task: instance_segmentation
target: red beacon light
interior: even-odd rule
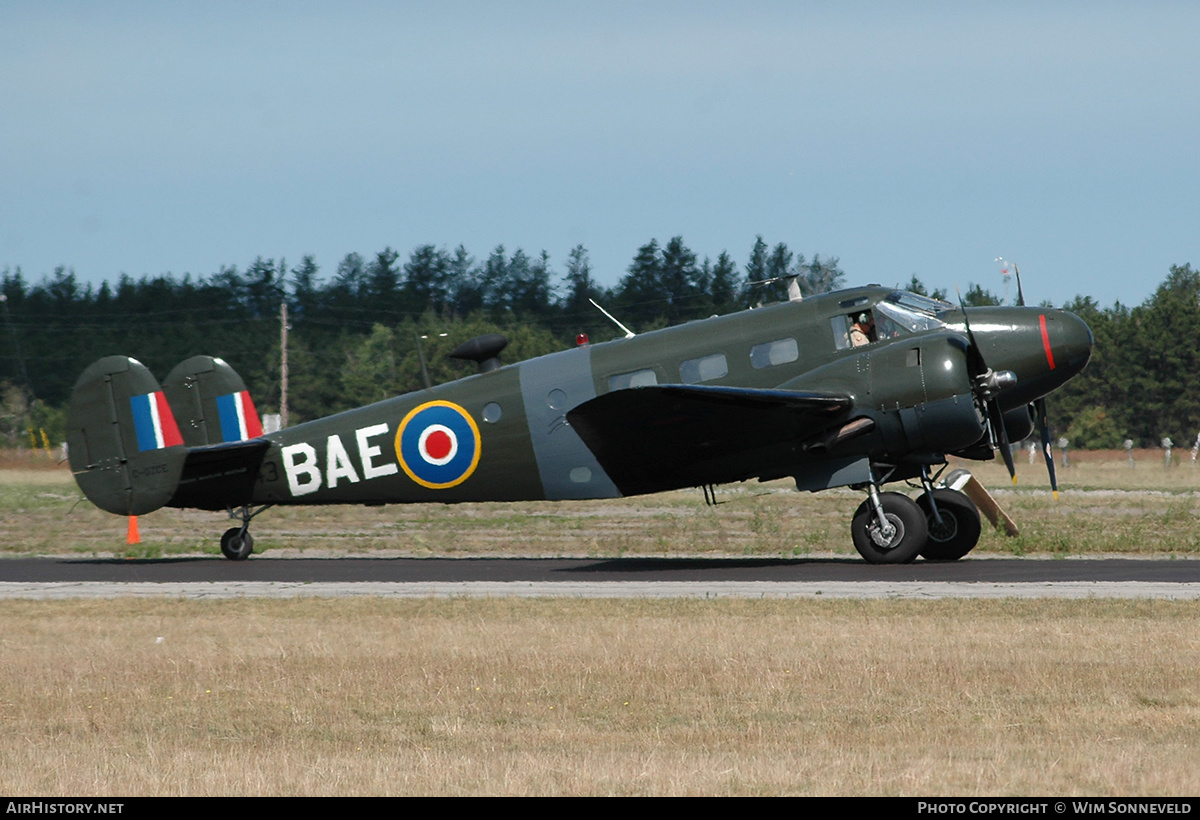
[[[581,332],[576,335],[576,342],[577,346],[581,346],[589,344],[589,338],[587,333]]]

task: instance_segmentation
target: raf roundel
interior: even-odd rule
[[[476,423],[462,407],[447,401],[434,401],[421,404],[405,416],[398,429],[395,442],[400,466],[411,479],[422,486],[433,489],[446,489],[456,486],[466,480],[475,470],[481,455],[481,437]]]

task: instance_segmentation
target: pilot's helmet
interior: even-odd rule
[[[865,312],[858,314],[856,322],[861,324],[866,325],[871,323],[872,319],[869,313]]]

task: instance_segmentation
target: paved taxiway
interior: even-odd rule
[[[951,563],[917,563],[899,566],[872,566],[851,558],[762,559],[636,558],[614,559],[573,559],[255,558],[239,563],[209,556],[137,560],[64,558],[0,559],[0,598],[52,598],[154,596],[210,598],[372,595],[405,597],[452,596],[685,597],[914,597],[1113,597],[1200,598],[1200,560],[1132,559],[1042,559],[980,558]]]

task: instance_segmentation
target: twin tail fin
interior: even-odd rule
[[[166,505],[221,509],[249,502],[259,466],[270,444],[264,438],[259,418],[241,377],[223,360],[206,356],[191,357],[172,370],[162,388],[144,364],[125,356],[108,356],[96,362],[84,371],[75,385],[68,410],[68,453],[71,469],[83,493],[100,508],[119,515],[142,515]]]

